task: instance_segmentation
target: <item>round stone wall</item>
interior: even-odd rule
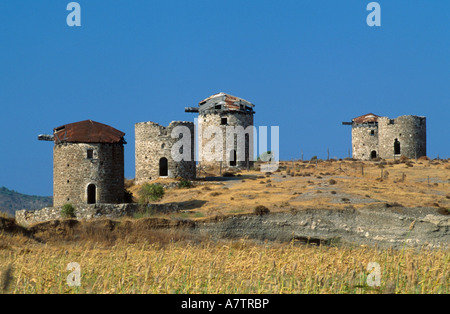
[[[387,159],[398,158],[396,157],[404,156],[408,158],[418,158],[422,156],[426,156],[426,118],[417,116],[401,116],[395,119],[390,119],[386,117],[381,117],[378,119],[379,137],[379,143],[380,157]]]
[[[253,113],[216,112],[218,113],[204,113],[199,114],[198,121],[199,145],[199,166],[210,166],[219,167],[222,161],[222,167],[239,167],[244,168],[248,166],[252,167],[254,163],[253,160],[253,128],[247,128],[253,126]],[[241,130],[247,131],[242,138],[244,150],[238,148],[238,137],[228,138],[228,142],[232,141],[235,143],[228,145],[232,148],[227,150],[227,126],[229,131],[236,127],[242,127]],[[222,133],[222,139],[218,136],[209,133],[208,127],[216,127]],[[221,142],[221,151],[218,147]],[[236,159],[234,163],[231,159]]]
[[[156,179],[160,177],[179,178],[190,180],[196,178],[196,170],[194,138],[194,126],[193,122],[176,121],[165,127],[153,122],[143,122],[135,124],[135,180],[138,184]],[[182,137],[179,131],[189,137],[187,146],[183,145],[181,141]],[[174,131],[174,137],[171,136]],[[180,127],[175,130],[176,127]]]
[[[99,203],[108,203],[112,204],[123,203],[124,197],[124,149],[123,144],[109,144],[103,143],[99,144],[68,143],[56,144],[53,151],[54,165],[53,173],[54,179],[53,206],[61,206],[67,203],[76,204]]]

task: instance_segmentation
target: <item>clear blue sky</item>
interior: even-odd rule
[[[351,146],[351,128],[340,123],[369,112],[394,118],[406,114],[427,116],[428,152],[429,157],[450,157],[449,135],[450,91],[450,0],[389,0],[377,1],[381,6],[381,27],[369,27],[366,23],[368,0],[304,0],[280,1],[270,0],[145,0],[121,1],[80,0],[82,27],[69,27],[66,23],[68,0],[0,0],[0,129],[2,141],[0,159],[0,185],[28,194],[52,195],[52,143],[36,141],[39,133],[51,133],[53,128],[68,123],[89,119],[108,124],[126,133],[125,160],[125,177],[134,177],[134,122],[151,121],[166,125],[173,120],[193,121],[195,114],[184,113],[184,106],[194,106],[201,100],[217,92],[226,92],[253,102],[256,106],[255,125],[280,126],[280,159],[300,158],[301,149],[305,159],[315,155],[326,159],[328,147],[332,157],[345,158]]]

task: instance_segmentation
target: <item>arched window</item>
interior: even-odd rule
[[[400,143],[398,139],[395,139],[394,144],[394,155],[400,155],[401,153],[401,147]]]
[[[371,152],[371,159],[373,159],[377,158],[377,153],[375,150]]]
[[[159,160],[159,176],[164,177],[168,176],[168,162],[167,158],[163,157]]]

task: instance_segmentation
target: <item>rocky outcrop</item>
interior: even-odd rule
[[[334,243],[346,243],[350,244],[400,248],[404,246],[409,247],[448,248],[450,241],[450,216],[440,214],[433,208],[405,208],[377,206],[356,210],[327,210],[315,209],[294,211],[290,213],[273,213],[261,216],[245,215],[226,218],[220,221],[198,223],[197,231],[203,234],[208,234],[216,238],[247,238],[259,240],[268,240],[285,242],[294,241],[329,244]]]

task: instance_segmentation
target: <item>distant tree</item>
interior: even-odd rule
[[[164,189],[162,185],[158,184],[149,184],[147,183],[142,186],[139,192],[139,203],[144,204],[148,204],[152,201],[157,201],[161,199],[164,195]]]

